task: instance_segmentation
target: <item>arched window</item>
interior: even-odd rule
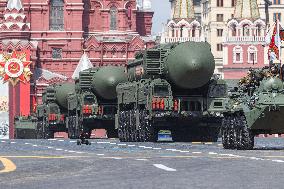
[[[117,8],[114,6],[113,5],[110,9],[110,30],[117,30]]]
[[[241,46],[237,46],[233,48],[233,63],[243,63],[243,50]]]
[[[233,25],[232,28],[232,35],[233,37],[236,36],[236,32],[237,34],[236,29],[236,25]]]
[[[180,29],[180,37],[183,37],[183,32],[184,26],[181,26]]]
[[[243,26],[243,36],[250,36],[250,30],[249,32],[250,28],[249,30],[249,25],[247,24]]]
[[[50,3],[50,30],[52,30],[59,31],[64,30],[64,4],[63,0],[51,0]]]
[[[121,53],[123,58],[127,57],[126,56],[126,52],[125,48],[123,48]]]
[[[175,31],[174,26],[171,26],[172,37],[175,37]]]
[[[248,47],[248,53],[247,51],[248,55],[248,63],[256,64],[257,62],[257,48],[255,46],[252,46]]]
[[[116,57],[117,55],[117,50],[114,48],[113,48],[111,53],[112,57]]]
[[[106,57],[107,55],[107,50],[105,49],[103,49],[103,57]]]
[[[256,36],[261,36],[262,34],[261,29],[262,31],[262,29],[261,25],[257,25],[256,34]]]
[[[195,37],[196,35],[196,26],[193,26],[192,29],[192,37]]]

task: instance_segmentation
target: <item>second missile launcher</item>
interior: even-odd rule
[[[44,91],[42,99],[43,99],[43,103],[37,106],[36,110],[37,122],[37,138],[53,138],[55,132],[67,132],[66,123],[66,117],[68,112],[67,109],[68,108],[67,99],[68,95],[75,92],[75,86],[73,83],[69,83],[65,82],[67,83],[62,83],[49,86]]]
[[[219,130],[221,123],[221,117],[226,98],[227,87],[224,81],[213,76],[215,65],[214,58],[210,50],[210,44],[203,42],[188,42],[183,43],[167,44],[143,51],[136,55],[136,59],[127,65],[128,82],[122,83],[117,86],[118,102],[118,108],[116,120],[116,126],[118,130],[119,137],[121,141],[156,141],[158,130],[171,130],[174,141],[217,141]]]
[[[115,130],[115,126],[114,122],[115,114],[117,110],[117,100],[116,87],[119,83],[124,82],[128,79],[127,78],[123,67],[111,66],[104,67],[96,68],[91,68],[80,72],[79,77],[76,82],[76,92],[68,96],[68,120],[67,125],[70,138],[78,138],[82,131],[87,135],[89,139],[92,129],[106,129],[108,137],[117,137],[117,130]]]

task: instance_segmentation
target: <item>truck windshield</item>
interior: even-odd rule
[[[162,97],[169,96],[169,93],[168,86],[161,85],[157,85],[155,86],[154,87],[154,96],[160,96]]]
[[[95,103],[95,100],[93,96],[85,96],[84,101],[86,105],[90,105]]]
[[[57,114],[59,113],[59,109],[58,106],[50,106],[50,113]]]

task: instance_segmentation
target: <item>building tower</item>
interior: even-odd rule
[[[225,37],[223,45],[223,61],[224,65],[223,70],[225,79],[238,79],[244,76],[250,68],[260,68],[269,62],[268,61],[267,54],[263,45],[265,41],[265,21],[262,19],[260,19],[260,15],[257,0],[237,0],[235,10],[234,17],[227,22],[227,34]]]
[[[149,36],[151,35],[152,25],[152,20],[154,13],[152,10],[151,1],[149,0],[140,0],[140,3],[138,0],[137,9],[137,15],[136,19],[137,27],[137,32],[142,36]]]
[[[30,24],[27,20],[27,16],[25,15],[21,0],[9,0],[5,7],[3,19],[0,25],[0,49],[2,50],[1,54],[5,54],[7,57],[11,55],[12,52],[17,51],[25,52],[26,54],[25,60],[28,60],[36,54],[37,42],[30,40]],[[29,94],[32,89],[30,82],[25,83],[19,82],[14,86],[9,83],[9,114],[10,138],[14,138],[14,116],[24,115],[26,116],[30,115],[31,107],[32,102],[34,98]],[[30,66],[33,71],[34,66],[33,61]],[[0,60],[1,62],[5,62],[7,60]],[[4,71],[7,72],[7,70]]]
[[[200,41],[201,31],[200,23],[196,20],[195,15],[194,9],[193,0],[170,0],[172,9],[171,12],[171,18],[168,22],[165,27],[161,37],[161,43],[177,42],[194,41]]]

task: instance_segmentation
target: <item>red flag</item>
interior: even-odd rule
[[[269,52],[274,52],[276,56],[276,57],[279,61],[280,57],[280,51],[281,45],[280,30],[280,26],[278,21],[276,21],[277,23],[275,24],[273,32],[269,46]]]

